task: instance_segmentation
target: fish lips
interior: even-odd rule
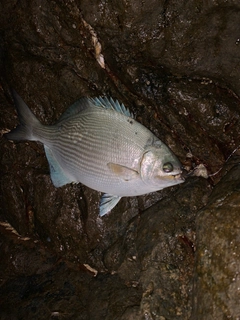
[[[185,177],[184,177],[183,173],[179,173],[179,174],[173,176],[175,180],[179,180],[180,182],[178,183],[181,183],[185,181]]]
[[[181,171],[174,172],[176,173],[173,174],[163,175],[156,177],[155,177],[154,181],[155,185],[161,185],[161,188],[164,188],[173,186],[184,182],[185,180],[183,176]]]
[[[180,183],[185,181],[185,177],[183,175],[181,171],[180,173],[176,174],[167,175],[160,178],[168,181],[172,180],[176,180],[176,183]],[[178,181],[180,182],[177,182]]]
[[[163,176],[160,178],[166,181],[170,181],[169,182],[171,181],[173,185],[174,184],[183,183],[185,180],[185,175],[186,177],[185,173],[182,172],[184,171],[181,171],[175,174],[171,174],[164,176]]]

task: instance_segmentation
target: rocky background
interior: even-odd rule
[[[239,163],[240,127],[240,4],[238,0],[192,1],[141,1],[73,0],[45,1],[8,0],[0,2],[0,108],[1,112],[0,125],[2,135],[17,125],[17,118],[9,88],[13,87],[19,93],[39,119],[46,124],[53,124],[66,108],[80,97],[106,94],[120,100],[134,113],[136,119],[150,129],[172,149],[188,171],[194,170],[195,177],[189,177],[184,184],[145,196],[123,199],[110,214],[102,218],[98,216],[99,193],[81,185],[70,185],[57,189],[51,183],[47,161],[41,144],[34,142],[11,142],[1,137],[0,144],[1,171],[0,218],[0,319],[55,319],[94,320],[102,319],[211,320],[240,319],[240,167]]]

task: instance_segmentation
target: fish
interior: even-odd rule
[[[6,138],[10,140],[21,140],[38,141],[43,144],[46,156],[49,164],[51,180],[55,187],[60,187],[70,183],[81,183],[90,188],[104,193],[101,198],[98,212],[101,217],[110,212],[117,204],[122,197],[137,196],[157,191],[184,182],[181,163],[171,150],[147,128],[135,120],[133,116],[127,108],[117,100],[106,96],[80,98],[64,112],[56,123],[52,125],[44,125],[39,121],[19,95],[13,89],[12,93],[20,124],[11,131],[5,134]]]

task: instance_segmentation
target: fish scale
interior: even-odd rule
[[[145,127],[133,119],[130,113],[123,104],[105,97],[93,98],[83,98],[76,102],[63,114],[55,125],[47,126],[40,123],[17,93],[13,91],[13,96],[21,124],[5,136],[9,139],[16,140],[35,140],[43,143],[49,164],[51,178],[55,186],[59,187],[72,182],[76,183],[80,182],[93,189],[105,193],[100,202],[100,215],[102,216],[111,210],[118,202],[122,196],[136,196],[163,189],[163,188],[178,184],[184,181],[181,175],[181,163],[167,146]]]
[[[66,139],[64,136],[60,136],[60,143],[62,147],[64,142],[67,147],[67,152],[75,151],[77,159],[79,159],[79,149],[81,153],[81,162],[86,158],[88,167],[89,167],[89,157],[92,156],[92,149],[96,150],[97,154],[94,154],[94,160],[96,160],[96,165],[98,169],[102,171],[100,164],[105,165],[107,160],[114,161],[124,160],[121,154],[124,154],[127,161],[129,162],[129,157],[131,153],[134,157],[137,151],[135,147],[133,151],[131,140],[129,143],[127,141],[129,133],[128,131],[126,136],[118,136],[118,139],[109,139],[109,135],[113,134],[117,134],[109,131],[113,128],[109,127],[109,121],[100,128],[98,126],[101,114],[101,111],[100,114],[94,114],[97,115],[98,123],[97,121],[83,124],[88,127],[88,134],[81,134],[81,143],[68,146],[72,139],[66,135]],[[140,149],[136,142],[135,145],[139,148],[138,152],[142,152],[142,147]],[[70,136],[75,127],[69,129]],[[118,150],[123,150],[119,155],[117,152]],[[78,137],[78,134],[75,134],[75,137]],[[91,162],[91,165],[94,165],[94,162]],[[105,157],[100,158],[101,155]],[[100,131],[101,134],[97,135]],[[99,130],[103,128],[105,130]],[[125,163],[126,166],[129,163]],[[118,148],[122,147],[122,149]]]

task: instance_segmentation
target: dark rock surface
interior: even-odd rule
[[[238,162],[223,178],[214,189],[206,207],[198,213],[198,217],[196,221],[197,229],[197,245],[195,283],[193,294],[195,301],[193,315],[192,319],[204,319],[208,320],[219,319],[239,319],[240,311],[240,254],[239,250],[240,242],[240,226],[239,211],[240,201],[239,192],[240,170],[239,159],[233,159],[233,162]]]
[[[183,319],[240,319],[239,238],[240,220],[238,216],[239,198],[239,182],[238,150],[230,162],[225,161],[239,145],[240,137],[240,80],[239,76],[240,58],[240,6],[239,1],[130,1],[9,1],[0,3],[0,104],[1,116],[0,121],[1,135],[16,126],[17,119],[9,89],[13,86],[41,121],[47,124],[53,123],[71,103],[83,96],[110,95],[124,103],[134,114],[137,120],[150,129],[173,150],[189,171],[202,163],[211,175],[224,166],[224,170],[206,179],[201,177],[189,178],[184,184],[141,197],[123,199],[109,215],[100,219],[98,215],[98,205],[100,194],[81,185],[70,185],[57,189],[51,183],[47,161],[41,144],[34,142],[13,143],[1,137],[0,144],[1,166],[0,221],[0,264],[2,272],[0,286],[0,319]]]

